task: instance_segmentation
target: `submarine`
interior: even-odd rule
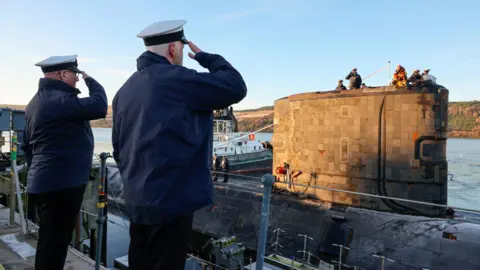
[[[480,224],[480,216],[476,211],[448,208],[448,166],[446,155],[448,120],[448,89],[433,81],[414,88],[398,88],[391,86],[374,87],[345,91],[316,92],[296,94],[276,100],[274,108],[273,159],[272,173],[276,179],[271,197],[266,250],[267,254],[279,253],[287,257],[302,257],[301,252],[306,250],[318,259],[339,264],[339,270],[354,266],[363,269],[480,269]],[[257,245],[262,204],[262,185],[259,179],[239,177],[234,177],[227,183],[214,183],[214,205],[197,211],[194,216],[193,227],[194,231],[216,238],[234,235],[238,242],[255,251]],[[115,165],[109,165],[109,195],[116,203],[123,204],[121,178]]]

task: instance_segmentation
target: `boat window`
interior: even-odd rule
[[[242,142],[238,142],[237,144],[238,146],[242,146]]]
[[[227,147],[226,146],[224,151],[227,151]]]

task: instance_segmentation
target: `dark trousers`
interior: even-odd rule
[[[171,221],[160,225],[154,225],[130,224],[130,243],[128,256],[129,270],[183,270],[184,268],[192,228],[193,214],[185,216],[178,217]]]
[[[53,192],[37,194],[29,194],[29,196],[36,207],[38,212],[40,228],[35,261],[35,270],[63,270],[69,246],[71,241],[76,219],[81,207],[86,185],[77,187]]]
[[[228,170],[224,170],[222,171],[226,174],[224,174],[224,178],[223,183],[227,183],[228,182],[229,174],[228,175],[229,171]]]

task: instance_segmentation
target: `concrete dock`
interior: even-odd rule
[[[33,270],[34,268],[36,245],[37,242],[35,233],[27,233],[27,235],[23,235],[20,221],[20,217],[16,212],[16,223],[13,227],[9,225],[10,210],[0,205],[0,270],[10,270]],[[71,248],[68,253],[64,269],[73,270],[94,269],[95,265],[93,260],[77,251]],[[30,222],[28,225],[29,230],[35,229],[37,231],[36,225]],[[101,269],[108,269],[101,266]]]

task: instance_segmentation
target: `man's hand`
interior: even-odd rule
[[[200,51],[202,50],[198,48],[195,44],[190,41],[188,41],[188,44],[192,52],[189,52],[188,55],[191,59],[194,59],[196,53],[202,52]]]
[[[81,73],[83,77],[83,79],[85,79],[89,77],[88,74],[87,74],[83,71],[81,71]]]

